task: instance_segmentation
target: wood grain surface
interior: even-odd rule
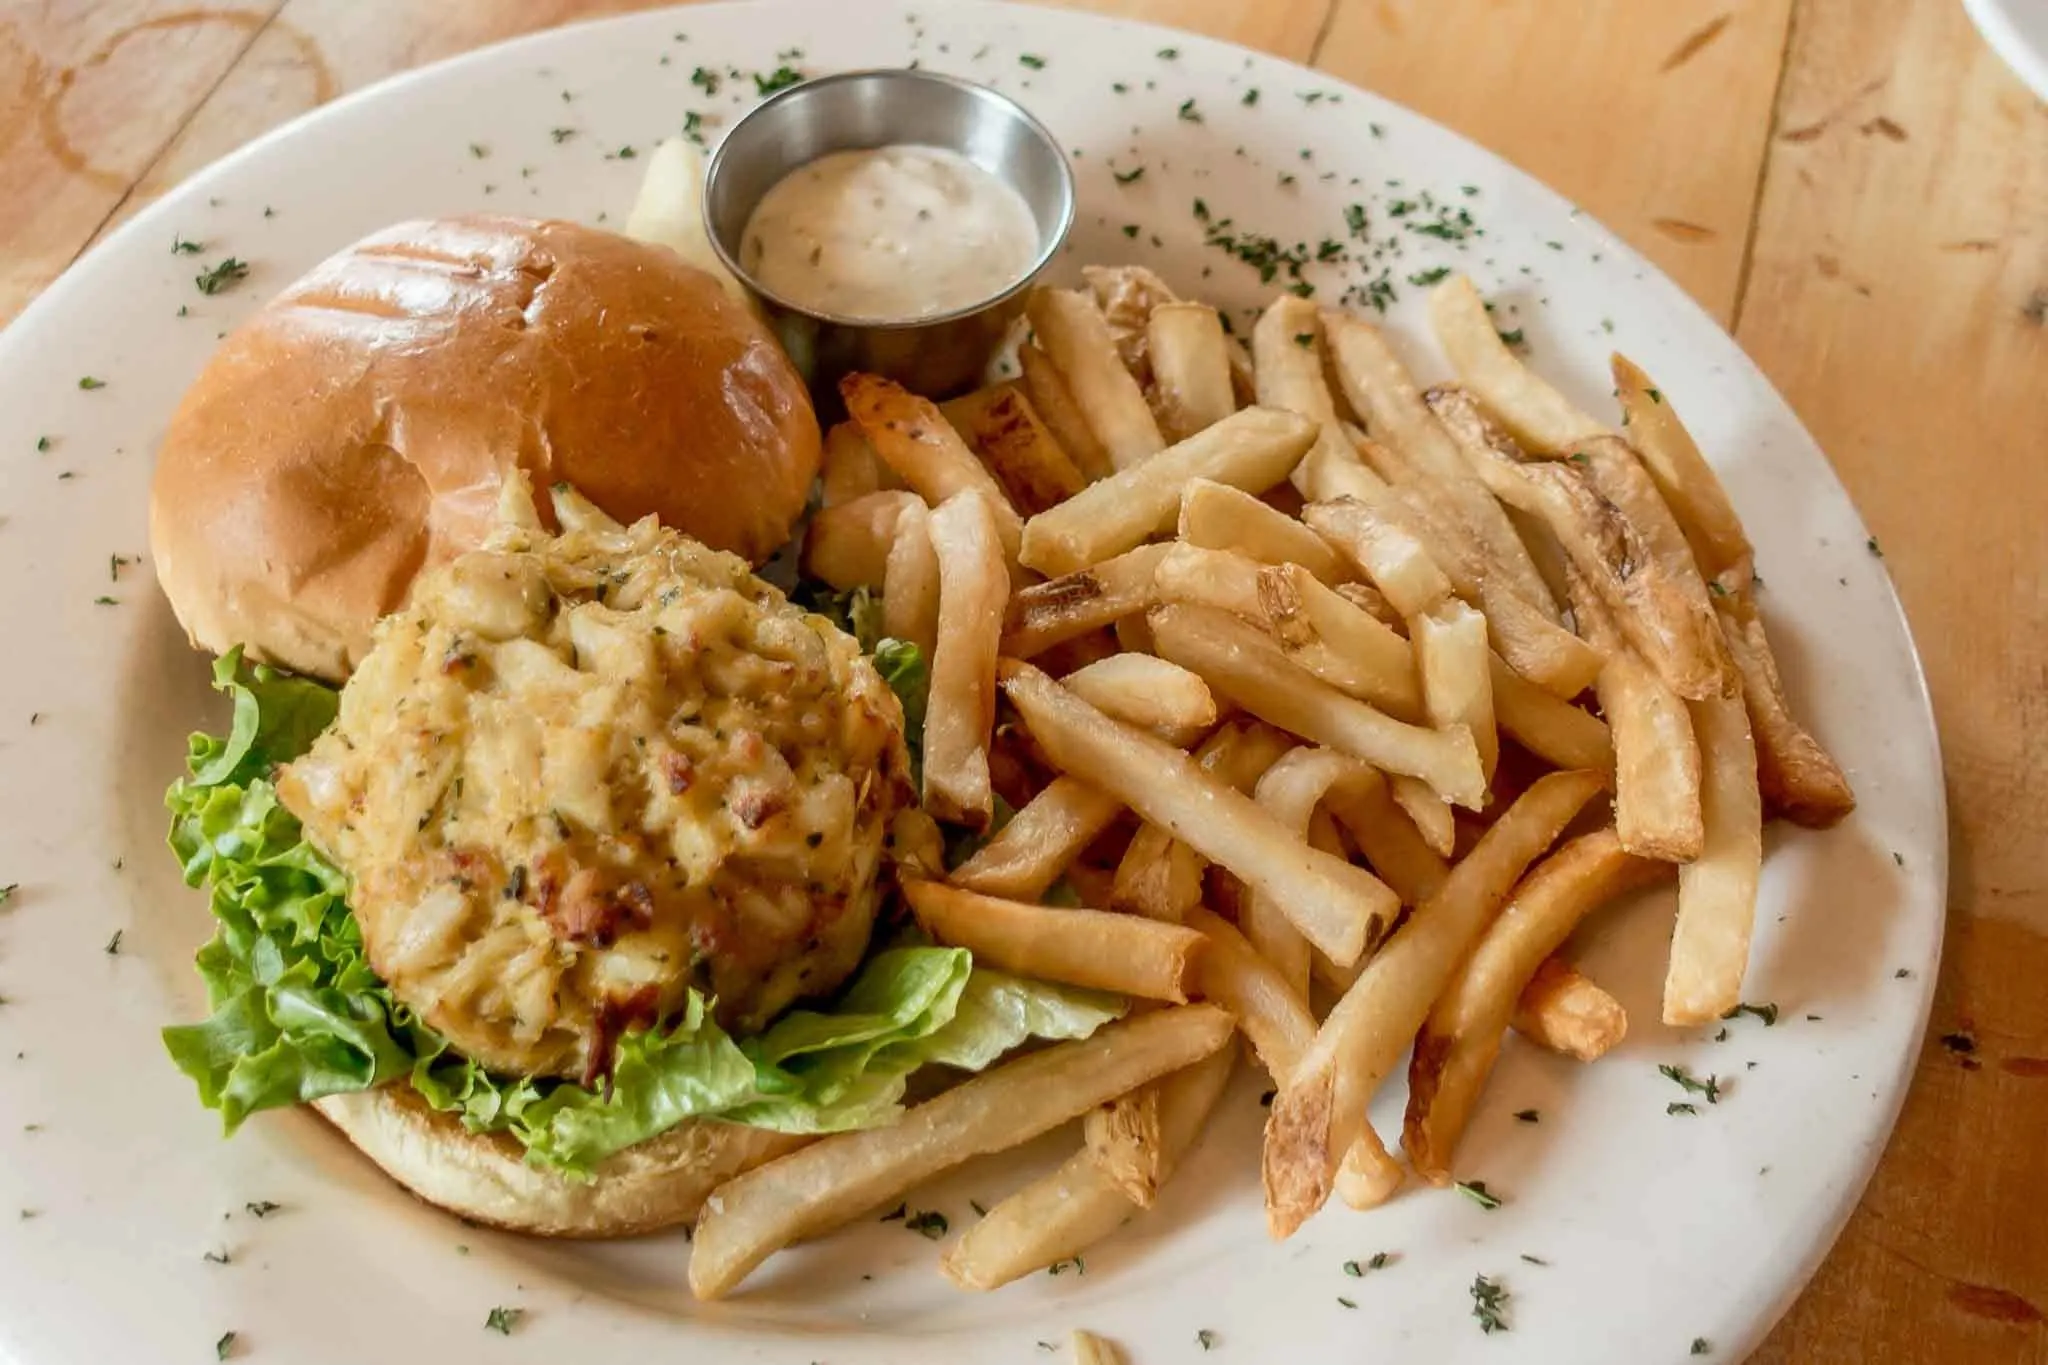
[[[1319,65],[1440,119],[1551,182],[1656,260],[1737,335],[1813,430],[1876,533],[1914,624],[1936,701],[1945,754],[1953,847],[1950,933],[1929,1041],[1898,1131],[1840,1244],[1755,1360],[1759,1362],[2048,1362],[2048,1218],[2037,1207],[2048,1173],[2048,517],[2048,112],[1997,62],[1950,0],[1073,0],[1071,6],[1178,25]],[[201,10],[158,0],[0,0],[0,321],[11,317],[107,228],[214,158],[307,109],[382,76],[523,31],[630,7],[628,0],[218,0]]]

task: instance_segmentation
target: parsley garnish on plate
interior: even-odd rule
[[[101,595],[94,598],[95,605],[110,606],[118,604],[118,599],[114,597],[106,595]]]
[[[1471,1181],[1467,1182],[1456,1182],[1454,1188],[1485,1210],[1492,1211],[1501,1207],[1504,1201],[1490,1191],[1484,1181]]]
[[[495,1331],[502,1335],[510,1335],[524,1316],[526,1309],[515,1307],[498,1306],[491,1309],[487,1315],[484,1325],[487,1330]]]
[[[1145,172],[1145,168],[1141,166],[1125,172],[1113,172],[1113,177],[1118,184],[1131,184],[1142,178]]]
[[[106,387],[106,381],[89,375],[80,378],[77,383],[77,387],[82,390],[89,391],[97,390]]]
[[[1085,1262],[1082,1256],[1077,1255],[1069,1259],[1052,1263],[1048,1268],[1048,1273],[1055,1276],[1063,1274],[1070,1270],[1077,1275],[1085,1273]]]
[[[1196,123],[1204,122],[1202,114],[1196,109],[1196,100],[1191,96],[1179,106],[1177,113],[1180,120]]]
[[[906,1229],[916,1232],[931,1240],[938,1240],[944,1237],[949,1229],[949,1221],[943,1213],[935,1210],[923,1210],[909,1216],[905,1221]]]
[[[1482,1332],[1487,1334],[1509,1330],[1509,1324],[1504,1315],[1510,1295],[1503,1285],[1485,1275],[1481,1274],[1476,1276],[1469,1290],[1473,1302],[1472,1315],[1479,1322]]]
[[[1449,267],[1440,266],[1408,275],[1409,283],[1419,287],[1425,287],[1433,285],[1448,277],[1451,272]]]
[[[1698,1111],[1696,1106],[1688,1102],[1669,1102],[1666,1109],[1667,1116],[1696,1116]]]
[[[885,1222],[905,1220],[908,1212],[906,1203],[899,1203],[895,1208],[881,1216],[878,1221]]]
[[[1779,1007],[1774,1003],[1755,1004],[1738,1003],[1735,1007],[1722,1016],[1724,1019],[1733,1020],[1744,1014],[1752,1015],[1763,1022],[1766,1027],[1774,1026],[1779,1016]]]
[[[1658,1069],[1661,1075],[1677,1084],[1687,1092],[1704,1096],[1709,1104],[1717,1104],[1720,1096],[1721,1088],[1717,1077],[1710,1075],[1703,1080],[1693,1076],[1686,1067],[1669,1064],[1660,1064]]]
[[[197,254],[203,250],[203,243],[174,236],[174,241],[171,250],[173,254]]]
[[[250,268],[248,264],[230,255],[216,265],[194,277],[195,285],[202,294],[211,296],[225,291],[246,277]]]
[[[1522,1253],[1519,1258],[1526,1263],[1536,1266],[1547,1268],[1550,1263],[1542,1258],[1526,1253]]]
[[[1198,1344],[1203,1351],[1209,1351],[1215,1348],[1219,1340],[1218,1335],[1212,1329],[1198,1329],[1195,1335]]]
[[[233,1352],[238,1335],[236,1331],[231,1330],[224,1332],[215,1342],[216,1360],[227,1360]]]
[[[757,73],[752,77],[759,96],[764,97],[800,83],[805,79],[801,73],[788,65],[783,65],[765,76]]]
[[[1517,347],[1524,344],[1524,331],[1520,328],[1498,331],[1497,334],[1502,342],[1509,347]]]
[[[1532,1108],[1514,1112],[1513,1117],[1519,1122],[1533,1124],[1540,1122],[1540,1111]]]
[[[1160,59],[1167,60],[1177,60],[1180,54],[1177,48],[1169,47],[1158,50],[1157,55]]]
[[[1260,93],[1257,87],[1248,89],[1240,101],[1242,105],[1248,107],[1255,106],[1258,102]]]
[[[1711,1345],[1705,1337],[1695,1337],[1690,1344],[1689,1354],[1696,1356],[1711,1354]]]
[[[255,1217],[261,1219],[278,1210],[282,1207],[279,1203],[267,1200],[246,1202],[245,1207],[246,1211]]]
[[[111,956],[119,954],[124,931],[117,929],[106,943],[103,950],[107,955]]]
[[[1044,69],[1047,61],[1044,57],[1033,54],[1025,53],[1018,56],[1019,63],[1029,69],[1036,70]]]

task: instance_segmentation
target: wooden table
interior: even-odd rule
[[[1952,922],[1928,1046],[1901,1123],[1864,1202],[1817,1278],[1756,1358],[1760,1363],[2048,1361],[2048,856],[2048,214],[2048,111],[1996,62],[1951,0],[1080,0],[1085,6],[1198,30],[1311,63],[1406,103],[1499,151],[1587,207],[1660,264],[1736,335],[1810,425],[1879,537],[1916,627],[1939,713],[1953,815]],[[10,317],[106,230],[184,176],[273,125],[381,76],[527,30],[634,5],[630,0],[230,0],[193,10],[186,0],[3,0],[0,30],[0,321]]]

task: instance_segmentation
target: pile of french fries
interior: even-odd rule
[[[1090,268],[1085,289],[1035,294],[1018,378],[939,405],[870,374],[842,381],[849,420],[832,430],[804,567],[836,588],[879,590],[887,632],[926,649],[932,664],[922,780],[930,812],[988,835],[964,863],[903,888],[921,928],[1003,970],[1128,995],[1132,1014],[1093,1036],[1016,1059],[912,1108],[895,1126],[826,1138],[733,1181],[713,1197],[696,1230],[690,1277],[698,1295],[722,1296],[776,1249],[896,1201],[936,1172],[1084,1118],[1081,1149],[1056,1170],[997,1204],[947,1250],[942,1268],[958,1285],[985,1290],[1079,1254],[1149,1205],[1202,1132],[1244,1046],[1274,1084],[1261,1170],[1270,1231],[1285,1238],[1336,1195],[1357,1209],[1389,1198],[1406,1174],[1367,1119],[1373,1094],[1409,1053],[1405,1167],[1441,1186],[1506,1034],[1591,1062],[1626,1031],[1622,1005],[1556,954],[1589,912],[1675,872],[1678,908],[1662,1002],[1666,1024],[1702,1024],[1740,1003],[1767,815],[1825,827],[1854,806],[1841,769],[1789,713],[1756,602],[1752,548],[1721,486],[1664,396],[1633,363],[1614,357],[1620,428],[1578,410],[1507,349],[1472,284],[1454,276],[1432,293],[1432,322],[1459,381],[1422,390],[1377,325],[1283,295],[1238,345],[1212,307],[1176,298],[1149,271]]]

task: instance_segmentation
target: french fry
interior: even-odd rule
[[[1369,1123],[1362,1125],[1340,1164],[1336,1182],[1336,1193],[1352,1209],[1361,1211],[1377,1207],[1397,1191],[1404,1178],[1400,1165],[1387,1151],[1377,1132]]]
[[[1325,323],[1342,388],[1351,405],[1363,416],[1376,441],[1403,465],[1403,475],[1393,482],[1426,486],[1454,512],[1455,522],[1483,558],[1491,574],[1550,620],[1559,620],[1558,607],[1515,528],[1490,491],[1474,475],[1429,410],[1411,376],[1377,327],[1355,316],[1329,312]]]
[[[1128,1365],[1128,1359],[1124,1352],[1112,1342],[1082,1329],[1075,1329],[1070,1340],[1073,1365]]]
[[[1077,467],[1039,417],[1018,384],[1002,382],[939,405],[948,419],[981,456],[1014,505],[1024,516],[1034,515],[1076,493],[1086,483]]]
[[[1448,600],[1409,619],[1409,635],[1424,697],[1424,709],[1431,725],[1440,728],[1462,725],[1471,731],[1478,749],[1482,770],[1490,783],[1498,760],[1497,731],[1486,623],[1479,613],[1460,601]]]
[[[1701,788],[1701,758],[1687,706],[1620,637],[1605,607],[1574,569],[1569,575],[1575,615],[1583,632],[1608,654],[1596,688],[1609,725],[1615,753],[1616,822],[1623,846],[1633,854],[1683,863],[1699,856],[1704,840]]]
[[[1436,506],[1424,486],[1388,489],[1368,504],[1415,536],[1452,583],[1455,592],[1484,613],[1494,647],[1515,672],[1562,699],[1571,700],[1592,685],[1603,657],[1591,646],[1548,617],[1490,574],[1476,552],[1461,546],[1449,532],[1447,511]]]
[[[1170,923],[1181,923],[1188,911],[1200,903],[1206,863],[1197,852],[1155,825],[1142,825],[1124,852],[1113,876],[1110,905],[1115,909]]]
[[[1335,788],[1354,789],[1361,784],[1378,780],[1378,775],[1359,760],[1324,749],[1298,748],[1280,757],[1259,780],[1254,799],[1285,827],[1306,837],[1318,806]],[[1254,890],[1246,895],[1240,907],[1240,925],[1246,937],[1301,1001],[1307,1002],[1312,964],[1309,944],[1287,919],[1281,907]]]
[[[1157,825],[1144,824],[1133,837],[1116,869],[1110,903],[1114,908],[1178,923],[1201,901],[1206,860]],[[1240,721],[1225,725],[1205,741],[1194,757],[1201,768],[1242,793],[1250,795],[1262,774],[1294,744],[1291,739],[1259,721]]]
[[[1431,320],[1439,343],[1465,385],[1472,389],[1523,445],[1543,455],[1566,454],[1578,441],[1607,429],[1526,368],[1501,339],[1481,297],[1469,279],[1457,274],[1436,287],[1430,295]]]
[[[1617,897],[1668,874],[1666,865],[1628,855],[1611,826],[1567,842],[1529,871],[1437,1001],[1416,1039],[1409,1070],[1409,1092],[1403,1143],[1412,1167],[1425,1181],[1440,1186],[1449,1183],[1452,1157],[1478,1096],[1492,1069],[1521,995],[1536,972],[1588,913]]]
[[[1167,545],[1143,545],[1084,569],[1023,588],[1012,596],[1003,642],[1007,655],[1028,660],[1057,645],[1110,625],[1123,617],[1141,613],[1156,601],[1154,582],[1157,564],[1172,548]]]
[[[1147,323],[1156,310],[1180,301],[1160,275],[1144,266],[1132,264],[1108,266],[1090,264],[1080,268],[1083,279],[1095,305],[1101,312],[1122,362],[1142,388],[1152,384],[1154,377]]]
[[[1073,1257],[1109,1236],[1139,1211],[1085,1148],[1049,1175],[995,1204],[943,1257],[940,1268],[957,1286],[986,1291]],[[1232,1072],[1236,1049],[1220,1046],[1208,1056],[1157,1081],[1160,1178],[1165,1180],[1197,1141]]]
[[[1054,363],[1036,343],[1027,343],[1017,350],[1022,383],[1033,407],[1062,449],[1069,455],[1086,480],[1092,481],[1115,472],[1107,451],[1091,429]]]
[[[1266,308],[1252,331],[1251,349],[1258,402],[1263,406],[1295,412],[1318,423],[1315,444],[1293,475],[1295,487],[1308,496],[1311,484],[1319,486],[1333,477],[1330,472],[1353,462],[1355,454],[1343,430],[1323,373],[1321,328],[1314,305],[1301,298],[1283,293]]]
[[[1267,722],[1390,771],[1422,778],[1448,800],[1476,811],[1486,803],[1486,785],[1472,733],[1458,726],[1434,731],[1403,723],[1302,671],[1257,628],[1210,607],[1162,606],[1148,616],[1161,654],[1203,676],[1215,691]]]
[[[1856,798],[1839,765],[1817,739],[1792,716],[1762,620],[1745,589],[1717,601],[1724,637],[1741,678],[1756,747],[1759,784],[1767,809],[1807,828],[1828,828],[1841,821],[1855,808]]]
[[[1489,657],[1489,671],[1498,728],[1534,755],[1559,768],[1593,770],[1611,774],[1615,766],[1614,748],[1609,728],[1603,721],[1520,677],[1496,654]]]
[[[1748,960],[1760,870],[1762,803],[1758,785],[1756,752],[1744,702],[1738,697],[1691,703],[1692,725],[1698,737],[1703,771],[1701,803],[1706,837],[1698,857],[1679,869],[1678,907],[1663,998],[1663,1022],[1676,1026],[1700,1024],[1724,1015],[1740,1002],[1742,981]]]
[[[1330,811],[1358,845],[1370,867],[1393,889],[1403,905],[1418,906],[1438,892],[1449,872],[1445,857],[1434,850],[1413,822],[1393,801],[1390,782],[1372,769],[1374,780],[1336,786],[1326,797]]]
[[[1117,470],[1126,469],[1167,448],[1139,385],[1124,364],[1103,315],[1091,298],[1081,292],[1053,289],[1035,289],[1026,308],[1036,340],[1056,366],[1078,408]]]
[[[1419,719],[1423,713],[1421,693],[1409,644],[1378,620],[1329,589],[1298,565],[1262,565],[1232,552],[1178,544],[1162,558],[1154,575],[1158,600],[1228,611],[1258,624],[1281,651],[1301,669],[1346,693],[1377,704],[1403,719]]]
[[[1198,676],[1166,660],[1148,655],[1127,653],[1108,657],[1065,676],[1061,683],[1095,707],[1124,721],[1147,729],[1181,748],[1193,742],[1215,725],[1219,715],[1217,703],[1206,683]]]
[[[1315,531],[1244,491],[1206,479],[1191,480],[1183,490],[1177,532],[1179,540],[1200,548],[1234,552],[1265,565],[1294,563],[1302,566],[1324,584],[1335,586],[1351,577],[1337,553]]]
[[[1735,680],[1704,584],[1688,564],[1682,572],[1657,554],[1651,540],[1597,486],[1582,464],[1591,465],[1591,451],[1581,452],[1587,460],[1531,460],[1464,390],[1442,386],[1429,391],[1428,401],[1481,477],[1505,500],[1542,519],[1562,545],[1570,563],[1606,604],[1627,640],[1679,696],[1693,699],[1732,694]]]
[[[877,454],[909,487],[935,508],[963,491],[978,491],[986,497],[1007,556],[1014,561],[1021,539],[1023,523],[1002,488],[933,403],[880,376],[853,372],[840,380],[839,389],[849,413]]]
[[[824,433],[821,462],[821,499],[823,508],[830,509],[872,493],[901,488],[901,481],[878,457],[857,424],[842,420]]]
[[[953,884],[988,895],[1029,902],[1039,901],[1080,853],[1112,825],[1123,809],[1122,803],[1073,777],[1060,776],[1024,805],[1001,830],[949,875]]]
[[[1338,583],[1333,590],[1343,598],[1391,628],[1404,629],[1406,624],[1380,591],[1369,583],[1359,582]]]
[[[1513,1030],[1542,1048],[1588,1063],[1599,1059],[1626,1037],[1627,1019],[1625,1009],[1612,995],[1559,958],[1553,957],[1541,964],[1518,1000],[1512,1020]]]
[[[930,659],[937,638],[940,595],[940,565],[930,532],[930,514],[920,499],[902,507],[884,565],[883,586],[883,629],[888,636],[912,642]]]
[[[1263,1168],[1269,1232],[1284,1239],[1328,1200],[1341,1162],[1364,1129],[1367,1102],[1410,1043],[1453,971],[1504,901],[1519,877],[1601,787],[1596,774],[1555,772],[1538,780],[1501,816],[1431,898],[1422,904],[1368,963],[1358,979],[1323,1022],[1312,1045],[1276,1097],[1267,1124]]]
[[[1410,776],[1396,775],[1388,779],[1388,792],[1394,803],[1409,819],[1427,847],[1440,857],[1451,857],[1456,836],[1455,821],[1450,807],[1428,784]]]
[[[921,927],[939,943],[971,949],[979,960],[1020,975],[1156,1000],[1184,1003],[1203,936],[1193,930],[1106,911],[1045,907],[1000,899],[936,882],[905,881],[903,893]]]
[[[1314,1037],[1316,1025],[1302,995],[1296,991],[1271,962],[1255,950],[1239,929],[1204,907],[1190,911],[1186,923],[1209,938],[1198,965],[1197,990],[1202,997],[1217,1002],[1230,1011],[1268,1073],[1278,1081],[1290,1074]]]
[[[1569,458],[1582,469],[1595,490],[1617,508],[1642,537],[1665,571],[1684,584],[1687,593],[1707,603],[1709,591],[1685,534],[1637,452],[1627,442],[1616,436],[1595,436],[1579,443]]]
[[[1028,665],[1007,662],[1001,671],[1002,687],[1043,749],[1063,771],[1088,773],[1089,780],[1257,890],[1271,895],[1307,937],[1335,961],[1349,965],[1391,919],[1396,907],[1392,893],[1368,872],[1306,847],[1260,807],[1180,751],[1139,730],[1112,721]]]
[[[1147,321],[1146,334],[1163,436],[1169,442],[1179,442],[1228,416],[1238,408],[1231,381],[1229,353],[1217,310],[1204,304],[1177,301],[1154,306]]]
[[[1024,531],[1023,563],[1047,575],[1073,572],[1131,549],[1153,535],[1173,529],[1183,487],[1191,478],[1204,477],[1257,493],[1283,480],[1314,438],[1314,425],[1293,414],[1255,408],[1242,410],[1182,442],[1091,486],[1062,504],[1031,519]]]
[[[994,674],[1009,583],[993,507],[982,493],[970,489],[951,498],[929,515],[929,538],[938,560],[940,586],[936,643],[932,657],[923,748],[924,805],[936,818],[983,827],[992,814],[992,791],[987,753],[994,720]]]
[[[881,587],[885,580],[888,557],[896,539],[898,526],[908,508],[924,509],[923,501],[911,492],[898,490],[871,492],[820,510],[811,520],[805,532],[802,560],[804,574],[824,581],[839,592],[861,587]]]
[[[1611,361],[1616,391],[1622,406],[1626,431],[1691,547],[1701,572],[1713,580],[1738,567],[1745,584],[1754,558],[1753,548],[1718,477],[1700,452],[1669,400],[1634,363],[1617,353]]]
[[[1378,507],[1353,497],[1329,503],[1312,503],[1302,512],[1305,524],[1357,566],[1404,618],[1431,610],[1453,592],[1451,582],[1418,538],[1397,520],[1384,515]]]
[[[910,1110],[895,1124],[829,1136],[721,1185],[709,1198],[695,1228],[689,1271],[692,1291],[700,1299],[721,1299],[775,1251],[805,1237],[816,1236],[900,1197],[923,1181],[976,1156],[1015,1147],[1161,1075],[1189,1066],[1224,1046],[1234,1030],[1230,1015],[1212,1005],[1190,1005],[1155,1010],[1103,1028],[1087,1040],[1061,1043],[996,1067]]]

